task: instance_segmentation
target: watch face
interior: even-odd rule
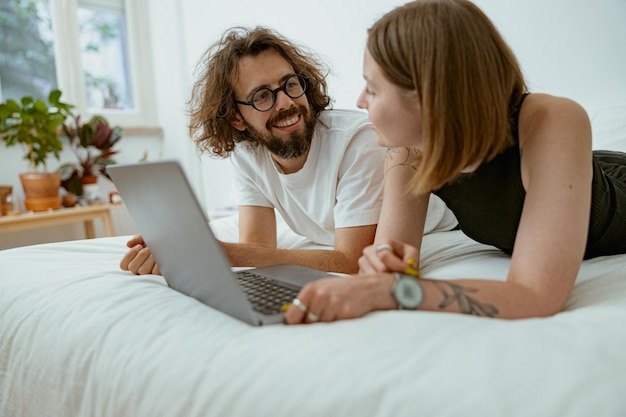
[[[400,307],[404,309],[417,309],[422,302],[423,294],[421,286],[415,278],[409,277],[405,277],[398,280],[395,284],[393,290],[393,294]]]

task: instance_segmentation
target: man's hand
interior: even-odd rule
[[[125,254],[120,263],[120,268],[123,270],[127,270],[137,275],[150,274],[161,275],[160,270],[149,249],[146,245],[141,235],[135,235],[125,244],[131,249]]]

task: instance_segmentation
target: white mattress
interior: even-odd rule
[[[126,236],[24,247],[0,252],[0,416],[75,416],[146,417],[243,416],[469,416],[626,416],[626,255],[586,260],[565,311],[550,318],[509,321],[443,313],[393,311],[376,313],[357,320],[315,325],[251,327],[167,288],[160,276],[132,276],[118,268]],[[472,242],[459,231],[434,233],[425,237],[423,271],[429,277],[477,276],[487,270],[492,279],[504,279],[509,259],[492,248]]]

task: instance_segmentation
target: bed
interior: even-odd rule
[[[127,236],[36,245],[0,251],[0,416],[220,417],[251,416],[426,416],[433,417],[482,416],[549,416],[553,417],[626,416],[626,254],[585,260],[564,311],[550,318],[510,321],[443,313],[394,311],[373,313],[361,319],[328,324],[251,327],[169,289],[160,276],[132,276],[118,269]],[[493,280],[504,280],[510,259],[492,247],[472,242],[459,231],[432,232],[425,237],[422,270],[425,277],[436,278],[486,275]],[[607,109],[592,114],[596,147],[626,151],[626,107]],[[213,222],[216,233],[225,239],[234,232],[229,219]],[[304,242],[289,242],[306,248]]]

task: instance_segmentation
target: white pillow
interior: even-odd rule
[[[598,150],[614,150],[626,152],[626,105],[592,110],[588,111],[592,127],[593,149]]]

